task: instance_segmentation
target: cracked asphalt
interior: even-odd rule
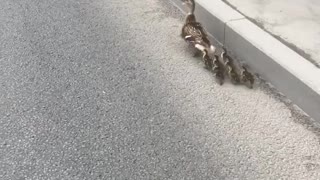
[[[205,70],[201,61],[193,56],[179,35],[183,17],[168,1],[148,0],[50,0],[0,0],[0,179],[6,180],[39,179],[213,179],[320,179],[320,126],[268,85],[260,80],[253,90],[227,83],[222,86],[217,85],[209,72]]]

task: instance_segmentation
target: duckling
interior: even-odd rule
[[[248,88],[252,89],[253,87],[254,82],[254,78],[253,74],[248,71],[246,67],[242,66],[241,76],[241,80]]]
[[[216,55],[214,55],[213,64],[213,72],[216,78],[216,79],[221,86],[224,82],[223,66],[219,60],[218,61],[219,57]]]
[[[208,51],[204,46],[197,44],[194,46],[200,51],[203,53],[203,59],[206,69],[207,69],[213,72],[217,82],[221,85],[223,84],[224,80],[223,69],[223,65],[219,62],[218,58],[219,57],[215,55],[213,60],[209,55]]]
[[[202,52],[203,56],[202,57],[203,62],[204,60],[205,67],[206,69],[211,70],[212,70],[213,66],[214,66],[212,58],[210,57],[208,52],[205,47],[199,44],[195,44],[195,48]]]
[[[200,23],[196,21],[196,18],[194,14],[195,8],[195,4],[194,0],[183,0],[184,4],[188,5],[189,9],[189,11],[184,24],[181,31],[181,35],[184,40],[194,45],[196,44],[200,44],[210,51],[212,53],[214,53],[216,48],[211,44],[208,38],[206,31]]]
[[[225,48],[223,47],[224,52],[222,52],[220,56],[222,60],[222,62],[223,62],[227,73],[230,79],[233,84],[239,84],[240,82],[239,74],[236,71],[236,67],[232,58],[228,55],[227,56],[227,52]]]

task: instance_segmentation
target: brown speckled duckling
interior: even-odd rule
[[[200,50],[202,51],[203,55],[203,60],[205,65],[208,70],[212,71],[216,79],[217,83],[219,83],[221,86],[224,82],[223,65],[220,63],[218,59],[219,57],[215,55],[214,58],[211,58],[207,50],[202,46],[198,44],[194,45]]]
[[[254,82],[254,78],[253,74],[248,71],[244,66],[242,66],[241,79],[242,83],[244,83],[248,88],[252,89],[253,87]]]
[[[232,58],[228,55],[227,56],[227,52],[225,48],[223,46],[224,52],[222,52],[220,56],[222,61],[223,62],[227,73],[230,79],[233,84],[239,84],[240,82],[240,77],[238,73],[236,71],[236,67]]]

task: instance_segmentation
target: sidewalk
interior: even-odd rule
[[[251,69],[263,79],[269,82],[278,90],[294,102],[311,117],[320,122],[320,70],[319,66],[320,62],[319,53],[317,50],[320,45],[319,31],[320,23],[317,23],[317,18],[320,11],[320,2],[309,0],[297,0],[290,4],[288,0],[283,0],[280,2],[276,0],[267,0],[263,1],[253,0],[245,0],[241,1],[231,0],[196,0],[197,5],[195,13],[198,20],[204,25],[214,41],[225,46],[233,57],[248,65]],[[171,0],[176,6],[184,12],[186,9],[182,5],[180,0]]]
[[[257,0],[223,0],[254,22],[261,28],[267,31],[276,37],[281,41],[318,67],[320,67],[320,1],[318,0],[277,0],[263,0],[265,1]]]

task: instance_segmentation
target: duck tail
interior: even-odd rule
[[[189,15],[193,15],[195,10],[195,1],[193,0],[182,0],[183,4],[188,6],[189,8],[189,12],[188,13]]]
[[[191,5],[190,12],[192,14],[194,14],[195,10],[195,0],[190,0]]]

